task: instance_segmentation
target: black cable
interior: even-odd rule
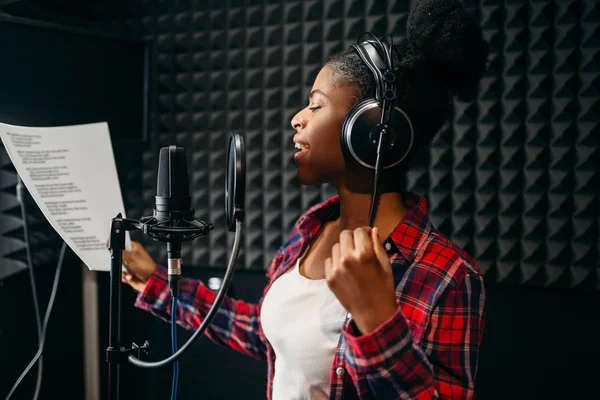
[[[17,185],[16,187],[17,199],[20,204],[21,215],[22,217],[26,252],[26,256],[29,274],[36,323],[38,339],[38,347],[42,339],[42,328],[41,315],[37,293],[37,288],[34,274],[30,240],[27,217],[27,213],[25,201],[25,191],[24,185],[19,175],[17,175]],[[40,355],[38,363],[38,371],[33,400],[37,400],[40,392],[43,374],[43,357]]]
[[[59,258],[49,302],[44,319],[42,330],[42,335],[38,351],[30,363],[15,383],[5,400],[9,400],[13,393],[29,371],[33,366],[41,355],[43,350],[49,317],[53,306],[57,290],[58,283],[67,247],[66,243],[63,242]]]
[[[236,219],[236,226],[233,250],[227,268],[222,285],[211,307],[200,326],[192,336],[176,353],[163,360],[155,362],[145,362],[131,355],[128,358],[129,362],[136,366],[144,368],[156,368],[168,365],[179,359],[201,336],[213,319],[227,291],[233,277],[235,263],[238,257],[239,249],[240,248],[243,223]]]
[[[376,214],[376,208],[378,201],[378,189],[380,177],[380,173],[382,169],[383,157],[383,146],[387,144],[383,143],[387,140],[386,129],[381,129],[380,134],[379,141],[377,149],[377,156],[375,168],[374,182],[373,187],[373,192],[370,211],[368,226],[372,228]]]
[[[384,146],[387,146],[387,132],[389,120],[389,114],[392,99],[387,100],[385,92],[381,92],[381,99],[376,99],[382,102],[382,111],[380,123],[380,131],[379,140],[377,148],[377,155],[374,176],[373,191],[369,219],[369,226],[372,227],[375,219],[378,201],[378,190],[383,161]],[[393,45],[393,39],[391,35],[386,35],[381,39],[385,39],[389,37],[390,41],[389,48],[384,45],[381,40],[371,33],[367,33],[378,43],[382,51],[383,51],[387,70],[394,73],[394,67],[393,58],[391,53]],[[387,87],[387,83],[382,86]]]

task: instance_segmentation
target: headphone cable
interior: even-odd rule
[[[387,138],[387,132],[385,128],[380,130],[379,140],[377,148],[377,155],[375,169],[373,188],[373,192],[370,211],[368,227],[373,227],[374,220],[376,215],[377,204],[379,200],[378,197],[378,191],[381,169],[382,171],[383,155],[382,157],[384,143]]]

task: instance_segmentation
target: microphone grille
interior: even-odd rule
[[[159,161],[157,181],[157,196],[161,196],[164,197],[169,196],[170,179],[169,176],[169,147],[164,147],[160,149],[159,157]]]
[[[159,155],[159,162],[157,180],[157,196],[162,197],[168,197],[189,196],[189,183],[187,166],[185,149],[181,147],[171,146],[161,148]]]

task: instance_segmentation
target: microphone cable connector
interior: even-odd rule
[[[179,285],[181,277],[181,272],[182,258],[168,258],[168,281],[170,290],[173,297],[177,297],[179,293]]]

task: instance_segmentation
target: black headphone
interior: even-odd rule
[[[414,140],[414,133],[413,126],[407,114],[394,103],[398,95],[396,88],[396,78],[390,49],[390,45],[382,43],[380,39],[369,33],[365,33],[373,38],[361,43],[362,34],[357,43],[352,46],[366,65],[372,72],[375,79],[375,97],[366,99],[356,104],[350,109],[345,118],[342,127],[341,142],[343,150],[349,158],[370,169],[376,169],[377,147],[382,130],[387,138],[382,163],[384,169],[390,168],[398,164],[406,158],[412,148]]]
[[[354,105],[347,114],[342,125],[341,140],[341,146],[346,159],[353,159],[364,167],[375,170],[375,176],[373,196],[369,226],[371,226],[374,218],[378,183],[381,170],[391,168],[397,165],[406,158],[412,149],[415,137],[412,123],[408,115],[399,107],[393,104],[397,98],[397,78],[395,74],[391,50],[392,44],[384,43],[374,35],[370,33],[365,33],[359,37],[356,44],[351,46],[371,71],[375,79],[375,97],[366,99]],[[360,39],[368,34],[371,38],[361,43]]]

